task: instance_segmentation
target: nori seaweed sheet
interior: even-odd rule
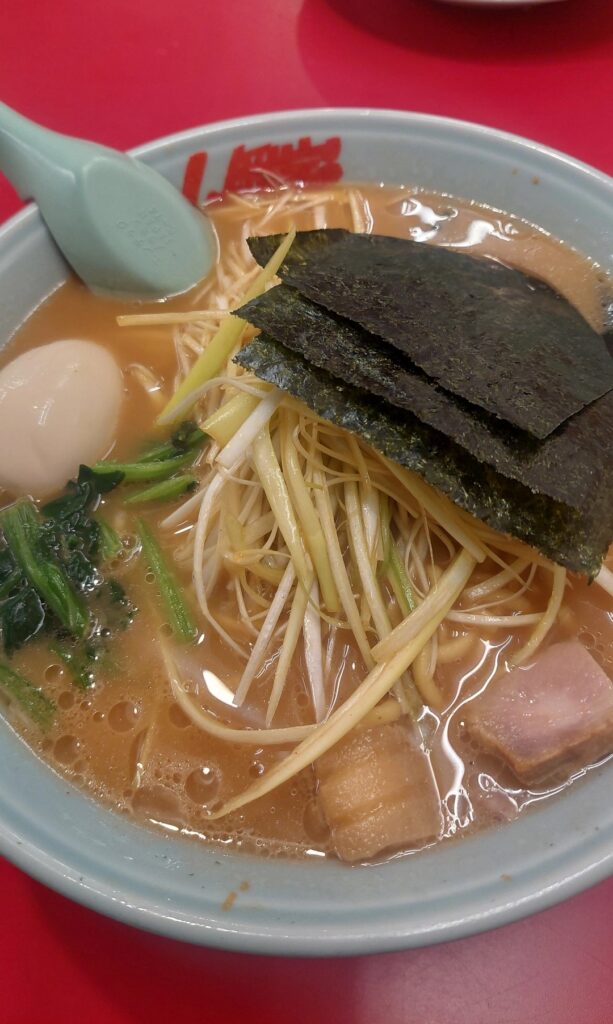
[[[302,401],[323,418],[360,436],[389,458],[414,471],[451,498],[456,503],[500,532],[510,534],[537,548],[547,557],[571,570],[593,576],[598,572],[613,533],[612,508],[604,518],[591,507],[581,512],[545,496],[533,494],[529,489],[483,465],[437,431],[421,423],[417,418],[338,380],[265,334],[261,334],[236,354],[235,361],[261,378],[287,391]]]
[[[355,234],[339,229],[299,232],[278,276],[317,303],[357,323],[401,350],[444,388],[542,440],[575,413],[613,388],[613,362],[602,338],[567,301],[545,283],[492,260],[410,240],[384,236]],[[249,246],[256,260],[263,265],[276,249],[282,236],[276,235],[249,239]]]
[[[613,438],[613,390],[578,413],[547,438],[540,442],[442,389],[398,351],[356,324],[329,312],[307,299],[294,289],[282,284],[270,290],[235,312],[317,366],[345,382],[386,400],[391,405],[414,414],[419,420],[440,431],[478,459],[492,466],[505,476],[518,481],[536,493],[547,495],[580,511],[595,506],[604,517],[613,503],[610,445]]]

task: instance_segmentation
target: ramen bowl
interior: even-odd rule
[[[105,808],[58,776],[2,721],[0,725],[0,756],[4,782],[0,796],[0,849],[4,855],[32,876],[76,901],[133,925],[189,942],[257,953],[322,956],[382,952],[453,939],[507,923],[544,908],[606,877],[613,869],[613,812],[610,796],[613,766],[604,764],[568,790],[510,823],[374,866],[350,867],[317,856],[296,860],[254,856],[184,838],[169,826],[165,832],[153,832]],[[196,201],[222,191],[261,186],[261,169],[289,180],[316,183],[345,180],[409,184],[470,199],[519,215],[595,259],[606,270],[610,270],[613,248],[613,182],[601,173],[535,143],[479,126],[425,115],[389,111],[340,109],[282,113],[232,121],[191,130],[141,147],[134,154],[158,170]],[[0,228],[0,343],[4,343],[24,317],[67,277],[67,268],[50,239],[35,206],[31,206]]]

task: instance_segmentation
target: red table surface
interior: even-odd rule
[[[480,122],[540,140],[610,172],[613,168],[613,0],[568,0],[538,8],[469,10],[418,0],[199,0],[103,0],[6,0],[0,8],[0,98],[50,127],[125,148],[168,133],[217,119],[277,109],[334,105],[365,105],[431,112]],[[346,960],[295,961],[241,956],[185,946],[117,924],[69,902],[1,862],[0,970],[2,1024],[38,1024],[81,1020],[89,1024],[197,1020],[275,1024],[285,1020],[421,1024],[605,1024],[613,1019],[613,880],[543,914],[490,934],[424,950]],[[9,186],[0,180],[0,221],[20,206]]]

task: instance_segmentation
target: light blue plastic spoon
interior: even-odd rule
[[[163,177],[134,158],[100,145],[66,136],[41,127],[0,102],[0,168],[22,197],[35,199],[54,240],[81,279],[93,289],[136,298],[159,299],[186,291],[206,275],[216,255],[216,239],[210,223]]]

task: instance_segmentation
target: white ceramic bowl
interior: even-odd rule
[[[499,925],[546,907],[606,877],[613,869],[613,765],[595,771],[561,797],[513,823],[378,867],[350,868],[331,862],[308,863],[260,859],[150,832],[102,808],[44,766],[5,723],[0,722],[0,850],[25,871],[77,901],[135,925],[193,942],[262,953],[329,955],[385,951],[450,939]],[[613,248],[613,182],[601,173],[533,142],[474,125],[424,115],[372,110],[316,110],[261,116],[199,128],[141,147],[135,154],[181,185],[189,156],[207,152],[206,176],[199,194],[248,181],[250,150],[260,150],[250,162],[311,177],[341,174],[348,180],[415,184],[488,203],[533,221],[611,268]],[[0,345],[25,315],[66,276],[66,267],[51,242],[35,207],[30,207],[0,228]],[[223,909],[224,899],[245,880],[250,884],[229,909]],[[195,189],[204,158],[194,158],[188,175]]]

